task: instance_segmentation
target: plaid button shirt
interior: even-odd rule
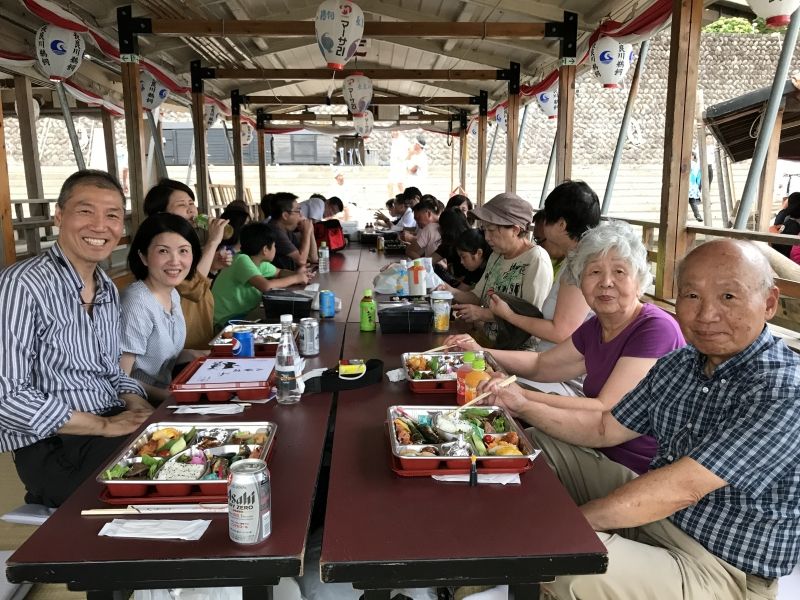
[[[797,562],[800,549],[800,359],[781,341],[773,337],[766,328],[748,348],[719,366],[710,379],[703,372],[706,357],[690,346],[677,350],[659,360],[642,382],[613,409],[612,414],[621,424],[638,433],[654,436],[660,444],[650,468],[664,467],[687,455],[727,482],[727,486],[710,493],[697,503],[670,516],[671,521],[715,555],[747,573],[767,578],[779,577],[790,573]]]

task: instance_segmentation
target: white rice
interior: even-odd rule
[[[203,474],[206,468],[205,464],[182,463],[177,461],[170,461],[163,465],[156,474],[156,480],[177,481],[187,481],[198,480]]]

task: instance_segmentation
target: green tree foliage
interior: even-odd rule
[[[741,17],[723,17],[706,26],[701,30],[705,33],[722,33],[745,34],[754,33],[754,28],[752,23],[746,19]]]

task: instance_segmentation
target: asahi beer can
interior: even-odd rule
[[[271,489],[269,472],[265,461],[258,459],[245,459],[232,463],[229,469],[228,488],[228,507],[229,533],[231,540],[237,543],[250,545],[262,542],[271,535]]]
[[[241,358],[254,357],[255,353],[254,348],[254,339],[252,331],[238,331],[233,333],[233,342],[232,355]]]
[[[299,350],[301,355],[306,356],[316,356],[320,353],[319,330],[319,324],[317,320],[313,318],[303,318],[300,320],[299,339]]]
[[[335,293],[329,290],[323,290],[319,292],[319,298],[320,316],[323,318],[333,318],[335,315]]]

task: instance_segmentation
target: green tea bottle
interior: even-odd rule
[[[371,289],[365,289],[363,297],[360,302],[360,331],[376,331],[376,326],[377,308]]]

